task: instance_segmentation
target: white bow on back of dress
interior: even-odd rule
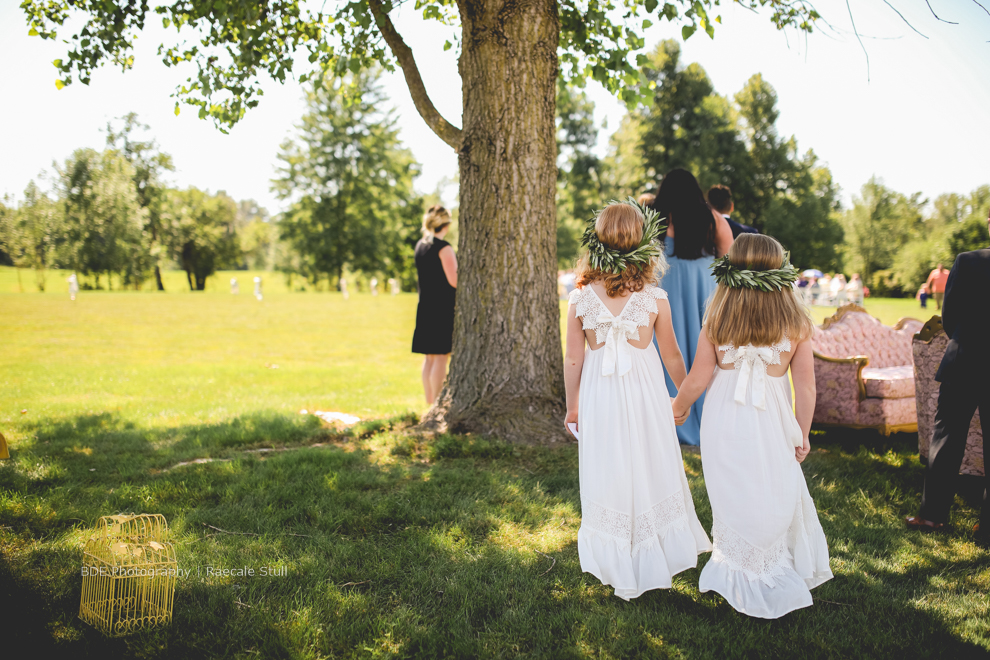
[[[617,372],[620,377],[629,372],[632,366],[631,349],[627,339],[638,336],[638,327],[635,322],[623,318],[622,314],[616,317],[603,306],[602,310],[597,319],[597,325],[610,325],[603,350],[602,376],[609,376]]]
[[[733,399],[740,404],[746,404],[746,392],[751,382],[753,387],[752,400],[755,407],[761,410],[766,410],[766,384],[767,366],[774,361],[774,350],[770,347],[756,347],[751,344],[737,348],[730,344],[718,347],[720,351],[725,351],[722,364],[734,364],[740,371]]]
[[[739,373],[734,393],[734,399],[737,404],[745,405],[747,391],[752,384],[752,402],[754,407],[760,410],[767,410],[767,366],[774,364],[781,364],[780,354],[791,350],[790,340],[785,336],[782,341],[772,346],[763,346],[757,347],[750,344],[737,348],[731,344],[719,346],[719,351],[725,351],[722,361],[723,364],[733,364]],[[803,446],[803,433],[792,412],[788,410],[782,421],[787,439],[796,447]]]

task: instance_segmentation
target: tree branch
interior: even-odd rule
[[[944,22],[949,24],[958,25],[957,22],[948,21],[940,18],[934,11],[930,4],[929,0],[925,0],[928,7],[935,18],[939,21]]]
[[[850,5],[848,0],[846,0],[847,8],[854,33],[863,51],[866,58],[868,78],[868,83],[870,78],[869,73],[869,60],[868,53],[865,48],[858,32],[856,29],[854,20]]]
[[[369,5],[379,30],[402,69],[409,90],[415,105],[420,115],[437,136],[458,152],[462,142],[462,130],[456,127],[443,118],[430,100],[411,50],[396,30],[381,0],[369,0]]]
[[[894,12],[898,14],[905,23],[914,31],[926,39],[928,39],[928,37],[919,31],[909,22],[907,20],[888,0],[884,0],[885,4],[887,4]]]

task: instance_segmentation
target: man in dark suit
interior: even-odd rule
[[[734,210],[734,202],[732,198],[730,187],[720,184],[716,184],[709,189],[708,194],[708,201],[712,208],[724,216],[731,230],[734,239],[741,233],[760,233],[754,227],[748,226],[734,221],[729,217]]]
[[[979,408],[984,428],[984,455],[986,451],[987,431],[990,426],[990,249],[983,249],[959,254],[948,277],[942,309],[942,325],[950,340],[935,377],[941,384],[924,486],[920,515],[906,520],[909,527],[923,531],[939,529],[946,525],[955,491],[955,486],[965,449],[968,430],[975,410]],[[977,541],[986,546],[990,540],[990,503],[985,489],[980,520],[975,529]],[[990,489],[990,471],[985,470],[985,487]]]

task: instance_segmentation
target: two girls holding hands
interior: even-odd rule
[[[696,565],[698,553],[714,551],[700,578],[701,591],[718,591],[738,612],[772,619],[813,603],[809,589],[831,578],[826,540],[799,464],[810,451],[808,436],[816,396],[810,342],[812,323],[789,286],[797,275],[776,239],[748,233],[737,238],[726,256],[713,264],[718,287],[708,307],[690,374],[685,375],[684,361],[674,336],[666,294],[658,286],[666,266],[659,238],[664,229],[654,211],[632,204],[613,203],[600,213],[584,240],[590,252],[578,267],[578,287],[569,297],[565,367],[568,424],[575,424],[579,441],[582,520],[578,541],[582,569],[615,588],[616,595],[629,600],[653,588],[670,588],[672,575]],[[675,428],[707,388],[700,432],[704,473],[713,512],[713,547],[698,520],[688,488]],[[671,403],[664,380],[661,360],[679,393]],[[788,369],[795,385],[796,413],[792,412]],[[650,345],[655,333],[660,355]]]

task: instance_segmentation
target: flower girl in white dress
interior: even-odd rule
[[[738,611],[751,616],[772,619],[812,604],[811,589],[831,578],[827,543],[799,463],[810,453],[809,433],[815,404],[815,384],[811,344],[812,322],[790,286],[797,276],[779,242],[768,236],[742,233],[736,240],[727,256],[713,264],[718,287],[708,307],[692,371],[684,381],[673,404],[674,414],[685,413],[704,389],[708,387],[701,423],[702,464],[713,515],[714,552],[700,577],[699,591],[717,591]],[[796,416],[792,407],[788,368],[791,372],[796,400]]]
[[[711,551],[711,545],[696,515],[685,474],[670,401],[657,351],[651,346],[655,331],[665,366],[677,384],[685,378],[685,366],[674,336],[666,294],[656,285],[666,266],[657,238],[663,227],[655,213],[632,204],[612,203],[600,213],[584,238],[590,252],[578,266],[577,287],[569,297],[565,367],[567,414],[565,421],[579,437],[580,483],[582,522],[577,539],[582,570],[615,588],[615,595],[628,601],[651,589],[672,587],[672,575],[696,566],[698,553]]]

